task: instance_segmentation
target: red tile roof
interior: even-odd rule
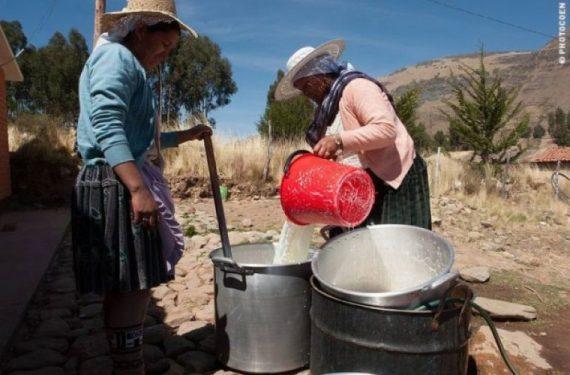
[[[531,161],[536,163],[553,162],[561,161],[564,162],[570,162],[570,147],[553,147],[546,150],[535,155]]]

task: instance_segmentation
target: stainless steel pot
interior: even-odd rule
[[[309,281],[311,274],[310,259],[301,263],[273,265],[274,247],[271,243],[232,246],[232,259],[223,257],[223,249],[214,250],[210,255],[215,267],[216,346],[219,360],[227,367],[249,373],[277,373],[295,370],[308,365],[310,350],[310,309],[311,287]]]
[[[403,225],[377,225],[352,231],[341,235],[327,242],[313,260],[312,269],[315,276],[324,290],[342,299],[374,306],[398,308],[412,308],[426,301],[436,299],[457,281],[458,274],[450,271],[454,261],[454,249],[444,238],[431,231],[418,227]]]

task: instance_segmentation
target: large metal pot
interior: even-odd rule
[[[277,373],[295,370],[308,365],[310,350],[310,319],[309,314],[311,293],[309,279],[311,275],[310,260],[295,264],[273,265],[274,249],[273,244],[248,244],[231,247],[233,259],[224,258],[222,249],[215,250],[209,255],[215,267],[216,348],[219,360],[227,367],[249,373]]]
[[[359,372],[380,375],[433,374],[444,375],[461,375],[466,373],[468,361],[468,342],[471,311],[467,301],[463,304],[448,306],[440,304],[441,310],[425,311],[390,309],[370,306],[342,300],[322,290],[319,284],[313,279],[313,291],[311,313],[312,324],[311,333],[311,352],[310,369],[312,375],[331,374],[341,372]],[[468,290],[458,289],[465,297],[469,301]]]
[[[376,225],[345,233],[327,242],[313,260],[312,269],[315,276],[324,290],[342,299],[374,306],[398,308],[412,308],[424,302],[439,298],[441,294],[456,282],[458,274],[450,271],[454,261],[454,250],[448,242],[434,232],[418,227],[403,225]]]

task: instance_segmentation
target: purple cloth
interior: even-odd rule
[[[163,176],[161,169],[147,160],[143,165],[141,169],[143,180],[153,195],[159,207],[160,219],[159,217],[158,227],[163,255],[167,263],[167,270],[169,274],[174,275],[174,267],[182,256],[184,249],[184,237],[180,225],[175,218],[175,208],[168,185]]]

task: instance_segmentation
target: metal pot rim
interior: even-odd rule
[[[321,287],[317,278],[313,275],[310,279],[310,283],[313,290],[318,293],[322,295],[323,297],[328,298],[337,302],[352,306],[383,312],[401,313],[405,314],[420,315],[428,315],[426,316],[434,315],[435,311],[425,310],[405,309],[401,308],[387,307],[372,305],[367,304],[351,300],[346,300],[328,292]],[[442,312],[454,311],[459,310],[463,307],[459,306],[449,308],[444,308]]]
[[[433,284],[442,278],[450,272],[455,260],[455,253],[451,244],[446,239],[434,232],[424,228],[401,224],[382,224],[378,225],[373,225],[362,228],[356,229],[350,232],[343,233],[326,242],[321,248],[321,250],[314,255],[311,262],[311,267],[313,274],[326,289],[332,290],[347,295],[366,299],[398,297],[405,295],[416,293]],[[383,228],[401,228],[408,229],[410,228],[436,235],[451,250],[451,257],[448,266],[445,270],[427,281],[417,286],[395,292],[380,292],[376,293],[368,292],[359,292],[337,287],[321,279],[317,269],[317,262],[320,254],[324,254],[326,251],[325,247],[330,243],[332,243],[356,232],[367,230],[380,227]]]
[[[305,264],[312,262],[319,250],[317,249],[310,248],[309,251],[310,258],[302,262],[291,263],[281,264],[271,264],[249,263],[241,263],[235,262],[242,268],[252,270],[257,270],[268,269],[298,267]],[[234,249],[238,249],[242,247],[249,247],[257,245],[269,245],[274,246],[273,242],[257,242],[255,243],[251,243],[236,245],[231,246],[232,250]],[[213,250],[209,253],[209,257],[211,260],[214,256],[214,253],[219,252],[223,257],[222,248],[218,248]]]

